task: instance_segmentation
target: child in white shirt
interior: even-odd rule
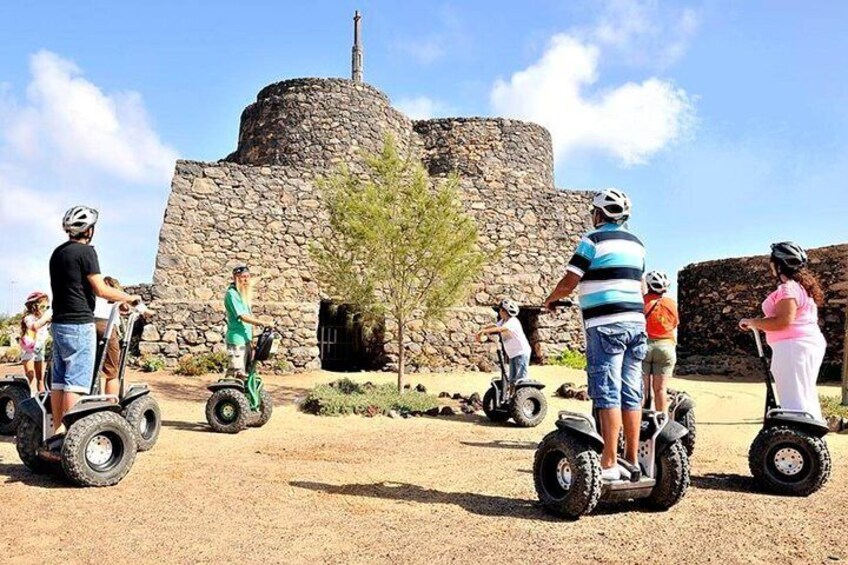
[[[495,324],[488,325],[480,329],[476,334],[477,340],[482,341],[484,335],[500,334],[503,339],[504,346],[509,362],[510,369],[509,374],[510,381],[514,384],[528,378],[528,369],[531,352],[531,348],[518,318],[519,308],[515,302],[509,299],[503,299],[498,307],[499,321]]]

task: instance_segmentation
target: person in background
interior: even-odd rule
[[[130,295],[107,286],[101,274],[97,254],[91,243],[94,236],[98,213],[95,209],[84,206],[74,206],[65,213],[62,222],[63,229],[68,235],[68,240],[56,248],[50,257],[49,268],[53,298],[53,313],[51,329],[53,340],[51,402],[54,430],[54,436],[47,441],[46,452],[58,457],[52,450],[56,445],[52,440],[60,437],[66,432],[62,420],[65,413],[77,403],[81,395],[89,393],[94,375],[96,350],[96,331],[93,314],[96,296],[112,301],[134,303],[141,301],[141,296]]]
[[[484,335],[500,334],[503,338],[504,348],[509,359],[509,374],[510,382],[514,385],[518,382],[528,378],[528,370],[531,353],[531,348],[518,318],[519,307],[513,300],[505,299],[500,302],[498,309],[499,321],[495,324],[485,326],[476,333],[477,340],[482,342]]]
[[[819,282],[813,273],[807,269],[808,259],[806,252],[797,244],[787,241],[771,245],[770,270],[778,285],[776,290],[769,295],[761,305],[765,318],[743,318],[738,325],[744,330],[763,330],[766,334],[767,342],[772,351],[771,369],[780,406],[785,409],[805,411],[821,421],[822,417],[816,382],[825,354],[826,342],[818,324],[818,307],[823,304],[824,295]]]
[[[117,379],[120,356],[120,328],[117,324],[109,338],[104,354],[103,371],[105,382],[104,392],[108,395],[119,395],[119,383]],[[97,340],[98,342],[103,338],[114,303],[98,296],[95,300],[94,314]],[[118,280],[107,275],[103,280],[108,287],[122,291],[124,291]],[[122,314],[127,311],[126,303],[119,306]]]
[[[25,311],[21,321],[21,333],[20,344],[22,352],[21,361],[28,380],[31,387],[35,386],[37,392],[45,392],[44,371],[45,354],[49,337],[48,329],[51,319],[48,296],[44,293],[35,291],[28,296],[25,302]]]
[[[642,364],[643,370],[643,391],[653,390],[655,410],[663,412],[668,410],[667,384],[673,375],[676,362],[676,330],[679,324],[679,316],[676,302],[665,294],[670,286],[668,277],[664,272],[652,271],[645,276],[646,292],[644,302],[647,336],[648,334],[647,354]]]
[[[604,443],[604,449],[601,457],[602,479],[608,481],[621,480],[621,472],[616,460],[619,433],[623,424],[625,439],[625,459],[636,465],[642,407],[642,363],[647,353],[642,281],[645,262],[645,250],[641,240],[624,225],[630,216],[632,205],[627,195],[618,189],[605,189],[593,197],[592,220],[594,228],[582,238],[567,266],[566,273],[545,301],[545,308],[553,310],[555,302],[565,299],[577,288],[585,328],[588,388],[594,407],[598,409]]]
[[[233,280],[225,293],[224,302],[227,321],[226,343],[229,360],[228,375],[242,378],[246,377],[246,368],[245,363],[247,350],[251,343],[253,335],[253,326],[271,325],[271,321],[267,319],[261,319],[252,314],[253,284],[248,266],[241,265],[234,268],[232,272]]]

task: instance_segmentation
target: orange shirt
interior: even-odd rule
[[[647,332],[649,339],[675,339],[674,330],[679,326],[679,319],[677,306],[675,301],[668,297],[649,292],[644,297],[645,310],[647,327]]]

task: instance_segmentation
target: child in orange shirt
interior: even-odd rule
[[[668,408],[668,399],[666,389],[668,381],[673,375],[676,362],[676,330],[679,324],[677,304],[673,299],[665,295],[669,286],[668,276],[664,272],[652,271],[645,276],[647,291],[644,296],[646,327],[648,338],[648,351],[643,364],[643,379],[645,392],[652,385],[656,410],[665,412]]]

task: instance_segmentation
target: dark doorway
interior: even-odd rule
[[[541,346],[539,337],[538,322],[540,312],[540,308],[520,308],[518,317],[525,335],[529,342],[531,349],[531,364],[538,364],[542,363]]]
[[[318,339],[322,369],[332,371],[355,371],[379,369],[383,359],[381,326],[377,326],[366,328],[361,316],[354,313],[348,305],[336,305],[328,301],[322,301],[319,312]]]

